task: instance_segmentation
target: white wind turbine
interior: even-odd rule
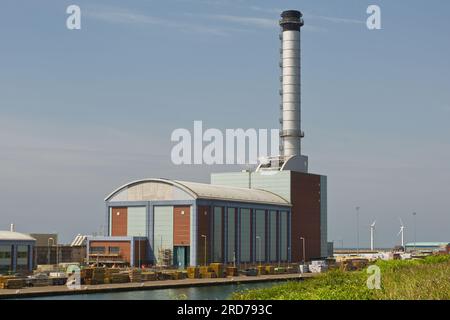
[[[400,230],[397,236],[399,236],[401,233],[401,245],[404,249],[404,230],[405,228],[401,218],[399,218],[400,223],[401,225]]]
[[[374,249],[374,234],[376,222],[376,220],[371,224],[370,229],[371,251],[375,250]]]

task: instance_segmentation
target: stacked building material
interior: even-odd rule
[[[0,276],[0,289],[6,289],[7,287],[7,282],[9,279],[13,279],[16,277],[12,276]]]
[[[274,274],[282,274],[286,273],[286,269],[283,267],[275,267],[274,270]]]
[[[85,279],[87,285],[88,284],[95,285],[100,284],[104,284],[105,277],[105,273],[106,269],[104,268],[93,268],[92,272],[92,276],[89,280],[89,278]]]
[[[266,274],[266,270],[265,266],[261,265],[257,266],[258,275],[264,275]]]
[[[213,271],[209,268],[211,267],[205,266],[201,266],[200,265],[199,270],[200,275],[202,275],[209,272],[211,272]]]
[[[26,279],[22,278],[12,278],[7,280],[6,279],[6,283],[5,287],[8,289],[20,289],[26,287]]]
[[[198,267],[188,267],[187,270],[187,277],[190,279],[196,279],[200,278],[200,274],[199,269]]]
[[[142,282],[142,272],[138,269],[131,269],[129,272],[130,283],[131,282],[135,283],[139,282]]]
[[[129,277],[128,272],[122,272],[118,273],[112,273],[110,276],[110,282],[114,284],[117,283],[128,283],[129,281]]]
[[[29,286],[36,287],[41,287],[48,286],[53,284],[51,280],[46,274],[42,273],[39,273],[37,274],[28,278],[28,282]]]
[[[271,275],[273,275],[275,271],[274,272],[275,267],[273,266],[265,266],[265,270],[266,274]]]
[[[112,283],[112,278],[113,274],[116,274],[120,272],[120,270],[115,268],[108,268],[110,269],[106,269],[105,274],[104,283],[108,284],[111,283]]]
[[[201,273],[201,278],[206,279],[216,278],[217,277],[215,272],[208,271],[208,272]]]
[[[142,272],[141,277],[142,277],[142,281],[153,281],[157,280],[157,273],[153,272],[151,272],[145,271],[147,272]]]
[[[210,271],[214,272],[217,278],[221,278],[225,276],[224,267],[225,266],[221,263],[211,263],[210,266]]]
[[[237,267],[227,267],[226,270],[226,275],[229,276],[238,276],[238,271]]]
[[[65,285],[67,282],[67,277],[49,277],[50,285],[58,286],[61,285]]]
[[[318,260],[316,261],[312,261],[309,267],[310,272],[315,273],[321,273],[327,271],[328,269],[326,262],[327,261],[322,260]]]

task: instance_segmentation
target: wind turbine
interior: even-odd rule
[[[401,245],[404,249],[404,228],[405,228],[401,218],[399,218],[400,223],[401,225],[400,230],[397,236],[399,236],[401,233]]]
[[[371,246],[371,251],[374,251],[374,234],[376,222],[376,220],[371,224],[370,228]]]

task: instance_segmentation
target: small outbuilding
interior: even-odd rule
[[[14,231],[13,226],[10,231],[0,231],[0,274],[5,274],[13,272],[31,272],[33,268],[33,253],[36,240],[28,235],[20,233]]]

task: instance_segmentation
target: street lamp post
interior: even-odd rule
[[[204,263],[206,267],[207,265],[207,236],[205,235],[201,235],[202,239],[203,237],[205,241],[204,246]]]
[[[51,255],[50,244],[50,240],[52,240],[52,246],[54,246],[55,242],[54,238],[50,237],[49,239],[48,237],[48,254],[47,261],[50,266],[51,262],[50,259]]]
[[[360,208],[358,205],[356,208],[356,212],[357,228],[357,253],[359,256],[359,212]]]
[[[139,233],[138,248],[138,264],[139,264],[138,266],[140,270],[141,268],[141,236]]]
[[[300,239],[302,242],[302,263],[304,266],[305,262],[305,239],[304,237],[300,237]]]
[[[414,251],[416,251],[417,250],[416,245],[416,230],[417,232],[416,223],[416,219],[417,213],[415,212],[413,212],[414,222]]]

